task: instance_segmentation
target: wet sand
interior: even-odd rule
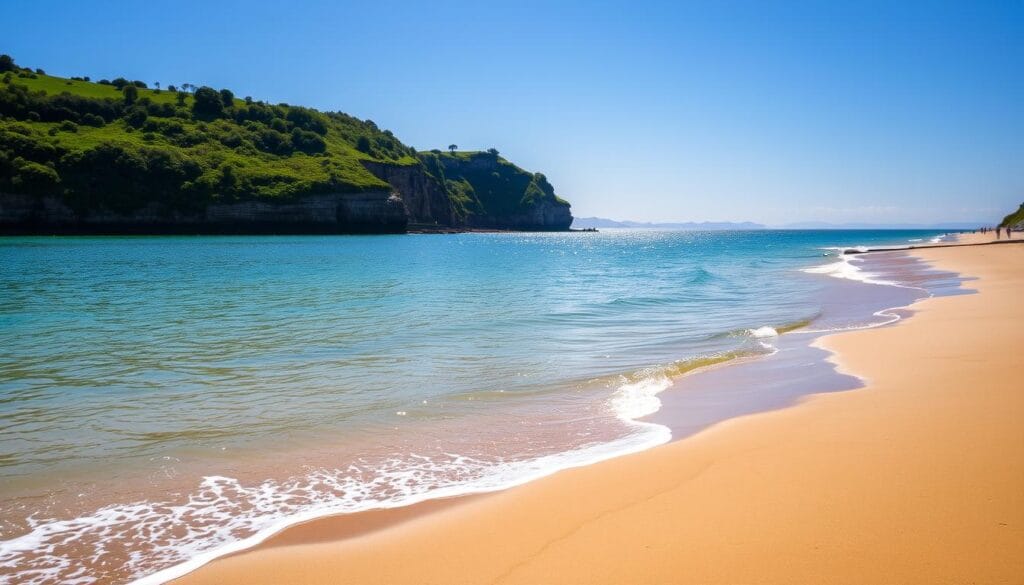
[[[913,252],[939,268],[978,277],[968,285],[980,294],[927,299],[914,305],[915,316],[894,326],[837,334],[819,341],[842,371],[863,378],[865,388],[804,397],[796,407],[727,420],[683,440],[634,455],[568,471],[513,489],[434,508],[423,514],[400,514],[360,529],[351,518],[326,518],[287,530],[251,551],[220,559],[181,579],[178,583],[823,583],[1021,583],[1024,578],[1024,262],[1024,245],[924,249]]]

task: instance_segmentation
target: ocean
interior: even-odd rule
[[[597,233],[475,233],[444,235],[241,237],[0,237],[0,582],[31,584],[159,582],[304,519],[508,487],[558,471],[677,440],[732,416],[785,406],[808,392],[854,389],[858,381],[835,371],[810,341],[828,331],[884,325],[909,314],[899,308],[927,295],[963,292],[959,276],[934,271],[899,251],[853,257],[840,253],[851,246],[904,245],[943,237],[928,231],[693,231],[607,230]]]

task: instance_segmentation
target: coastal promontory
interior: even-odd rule
[[[20,66],[7,56],[0,56],[0,234],[303,233],[391,233],[480,229],[546,231],[567,230],[572,222],[569,203],[558,197],[544,174],[528,172],[503,158],[497,150],[467,152],[454,149],[419,152],[373,122],[345,114],[237,97],[231,90],[117,79],[63,78]]]

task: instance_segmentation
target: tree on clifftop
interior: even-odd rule
[[[456,144],[450,144],[448,147],[449,151],[453,154],[454,154],[458,147]]]

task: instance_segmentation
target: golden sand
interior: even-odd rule
[[[182,584],[267,583],[435,584],[838,583],[1024,583],[1024,245],[924,249],[915,253],[943,268],[980,278],[967,284],[981,294],[928,299],[914,305],[917,315],[896,325],[829,336],[819,343],[834,352],[842,370],[864,377],[868,387],[847,392],[812,396],[793,408],[729,420],[687,439],[630,456],[564,472],[514,489],[375,524],[353,537],[351,518],[326,518],[290,530],[251,551],[218,560],[179,580]]]

